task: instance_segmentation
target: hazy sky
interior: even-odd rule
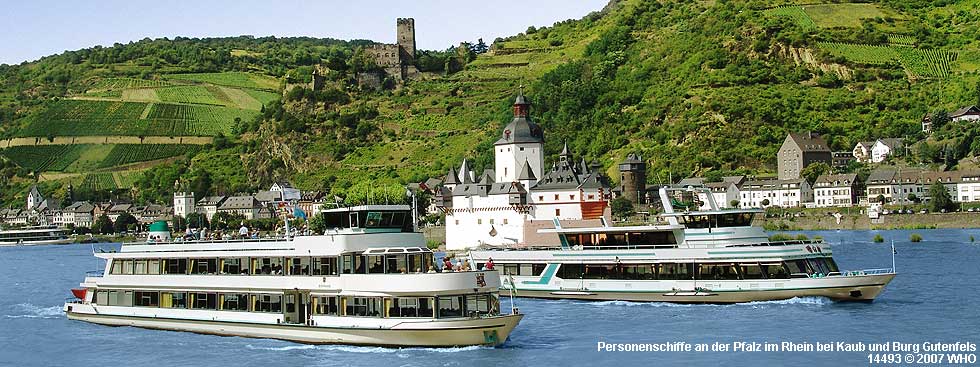
[[[489,44],[494,38],[523,32],[529,25],[544,26],[562,20],[581,17],[604,6],[608,0],[495,0],[473,1],[401,0],[306,1],[202,0],[191,1],[141,0],[25,0],[4,2],[0,18],[0,63],[15,64],[62,52],[99,45],[109,46],[116,42],[124,43],[148,37],[152,38],[181,36],[206,37],[247,35],[304,36],[350,39],[358,38],[393,43],[395,39],[395,19],[399,17],[415,17],[417,46],[421,49],[444,49],[461,41],[473,41],[482,37]]]

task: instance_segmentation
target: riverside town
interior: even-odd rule
[[[551,366],[714,365],[975,365],[980,338],[979,293],[972,290],[980,275],[980,0],[737,0],[715,1],[635,0],[303,3],[251,2],[246,6],[226,0],[170,5],[131,0],[129,6],[97,7],[85,2],[43,1],[13,5],[6,23],[17,32],[0,32],[0,277],[0,361],[20,366],[156,365],[180,355],[184,365],[504,365]]]

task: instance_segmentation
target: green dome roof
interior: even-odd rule
[[[170,230],[169,227],[166,221],[157,221],[152,223],[149,227],[149,232],[168,232],[169,234]]]

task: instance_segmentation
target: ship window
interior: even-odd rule
[[[183,309],[187,308],[187,294],[183,292],[162,292],[160,298],[160,306],[163,308],[179,308]]]
[[[158,259],[149,259],[151,260],[147,260],[147,274],[156,275],[161,274],[161,261]]]
[[[739,272],[743,280],[744,279],[765,279],[765,274],[762,268],[757,264],[739,264]]]
[[[163,259],[165,274],[186,274],[187,268],[187,259]]]
[[[133,302],[133,292],[131,291],[114,290],[108,292],[108,305],[113,306],[132,306]]]
[[[669,280],[689,280],[693,279],[694,268],[694,264],[690,263],[664,263],[662,264],[656,264],[657,270],[657,275],[658,279]]]
[[[256,312],[263,312],[278,313],[282,312],[282,295],[253,295],[253,310]]]
[[[584,270],[584,265],[578,264],[561,264],[557,274],[560,278],[565,279],[577,279],[581,278]]]
[[[459,317],[463,316],[463,296],[452,296],[450,297],[438,297],[439,318],[444,318]]]
[[[408,268],[407,255],[386,255],[386,263],[387,273],[391,274],[400,273],[408,273]]]
[[[520,275],[519,272],[519,264],[501,264],[501,267],[503,271],[503,275]]]
[[[337,315],[338,311],[338,298],[331,296],[319,296],[313,298],[313,310],[314,314],[321,315]]]
[[[122,274],[129,275],[133,274],[134,266],[134,261],[132,260],[124,260],[123,263],[122,268]]]
[[[346,274],[350,274],[354,273],[354,271],[353,256],[348,254],[349,255],[343,255],[342,269],[342,273]]]
[[[807,275],[812,274],[807,265],[805,260],[792,260],[785,262],[787,268],[790,275],[793,276]]]
[[[382,220],[382,216],[380,212],[367,212],[366,218],[365,227],[370,228],[374,227],[378,227]]]
[[[733,264],[727,263],[725,264],[698,264],[698,275],[697,279],[706,280],[739,280],[738,274]]]
[[[762,264],[760,265],[762,269],[765,273],[767,278],[772,279],[786,279],[790,278],[789,273],[784,265],[780,263],[774,263],[770,264]]]
[[[115,259],[113,260],[112,261],[112,266],[110,272],[110,274],[122,274],[123,270],[123,260],[119,259]]]
[[[367,263],[370,264],[368,269],[368,273],[377,274],[384,273],[384,255],[368,255],[367,258]]]
[[[221,310],[243,311],[248,311],[248,294],[221,294],[219,298],[220,298]]]
[[[388,317],[418,317],[419,302],[419,298],[394,298],[391,302],[388,312]]]
[[[283,273],[282,258],[276,257],[270,258],[252,258],[252,267],[253,271],[252,274],[260,275],[282,275]]]
[[[543,272],[545,268],[546,264],[532,264],[532,271],[531,275],[534,276],[540,276]]]
[[[206,274],[215,274],[217,271],[217,259],[212,258],[210,259],[191,259],[191,274],[197,274],[201,275]]]
[[[101,305],[107,305],[108,303],[108,296],[109,292],[107,291],[98,291],[96,294],[96,304]]]
[[[288,265],[289,275],[310,275],[310,265],[311,259],[307,257],[299,257],[297,258],[288,258],[287,261]]]
[[[146,260],[135,260],[134,262],[135,268],[133,273],[139,275],[143,275],[147,274],[147,269]]]
[[[491,297],[487,294],[478,294],[476,295],[468,295],[465,297],[466,301],[466,309],[467,315],[472,316],[487,315],[492,314]]]
[[[533,272],[532,269],[532,265],[530,264],[521,264],[520,267],[519,271],[519,275],[526,276],[531,276]]]
[[[417,254],[408,254],[408,271],[418,273],[424,272],[428,270],[428,266],[424,264],[424,253]]]
[[[221,260],[221,274],[229,274],[248,275],[249,272],[247,267],[248,265],[248,258],[225,258]]]
[[[208,309],[212,310],[217,309],[217,294],[213,293],[189,293],[190,303],[193,309]]]
[[[313,258],[313,275],[337,275],[338,273],[337,265],[338,259],[335,257],[328,257],[324,258]]]
[[[135,305],[145,307],[157,307],[159,304],[159,292],[137,291],[135,294]]]
[[[381,317],[381,298],[353,297],[346,297],[346,316],[362,316]]]

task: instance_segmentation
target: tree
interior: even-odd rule
[[[921,200],[921,199],[917,197],[918,196],[913,193],[910,193],[907,197],[908,200],[914,203],[918,204]]]
[[[313,234],[322,234],[326,231],[326,226],[325,219],[322,213],[317,213],[310,219],[309,223],[309,227]]]
[[[100,234],[113,234],[113,223],[107,215],[103,214],[103,215],[99,216],[93,226],[93,230]]]
[[[769,199],[764,199],[761,201],[761,205],[764,207],[766,207],[770,205],[770,203]]]
[[[934,111],[930,117],[931,122],[933,131],[937,131],[952,119],[949,118],[948,112],[944,109],[940,109],[935,111]]]
[[[123,213],[118,216],[116,221],[112,225],[115,232],[118,233],[123,232],[129,229],[130,225],[134,225],[138,223],[138,221],[135,217],[128,213]]]
[[[209,227],[209,223],[207,219],[206,215],[199,213],[188,213],[185,219],[187,227],[194,228],[204,228]]]
[[[738,200],[731,200],[730,203],[729,202],[731,208],[738,208],[740,204],[740,201]]]
[[[931,186],[929,191],[931,198],[931,212],[953,211],[957,205],[953,201],[951,196],[943,183],[937,181]]]
[[[625,197],[621,196],[613,200],[610,205],[613,215],[620,218],[626,218],[634,214],[634,208],[633,204],[630,200]]]
[[[815,182],[819,176],[826,174],[830,172],[830,166],[825,163],[821,162],[817,162],[809,165],[804,168],[800,173],[803,178],[812,186]]]
[[[880,194],[876,197],[876,199],[877,203],[884,204],[886,200],[886,198],[884,195]]]

